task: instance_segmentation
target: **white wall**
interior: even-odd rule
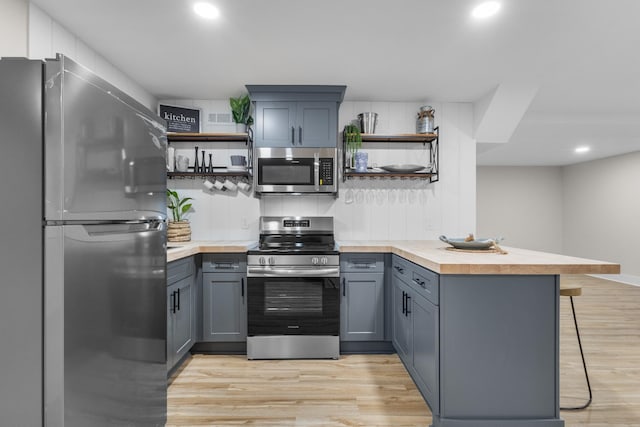
[[[561,167],[478,167],[477,180],[477,196],[478,234],[490,236],[499,235],[506,237],[505,246],[513,246],[620,263],[623,275],[640,276],[640,152]]]
[[[565,196],[564,223],[564,242],[565,252],[575,255],[621,263],[623,274],[640,276],[640,152],[564,167],[563,174],[563,189]]]
[[[28,3],[24,0],[0,0],[0,57],[27,57],[27,48],[28,8]]]
[[[501,236],[505,238],[504,245],[556,253],[563,253],[563,200],[562,167],[477,167],[477,228],[479,237],[496,237]]]
[[[429,184],[421,180],[350,180],[340,184],[339,197],[311,195],[307,196],[264,196],[258,199],[244,193],[232,194],[204,191],[202,179],[176,179],[168,182],[169,187],[195,198],[195,211],[190,215],[194,239],[257,239],[259,215],[334,215],[337,238],[365,240],[386,239],[433,239],[442,234],[459,236],[475,231],[475,142],[471,136],[473,123],[471,104],[457,103],[429,103],[436,108],[436,125],[440,125],[440,183]],[[415,116],[422,103],[378,102],[374,103],[344,102],[340,108],[339,129],[362,112],[375,111],[380,115],[376,133],[411,133],[415,131]],[[420,144],[401,144],[377,143],[366,145],[363,149],[369,153],[369,163],[380,165],[399,163],[428,164],[428,151]],[[207,124],[208,113],[229,112],[228,100],[162,100],[161,103],[203,109],[203,132],[232,131],[235,126]],[[199,143],[198,147],[214,154],[214,165],[229,164],[228,156],[244,151],[243,143]],[[184,147],[180,153],[188,155],[193,160],[195,143],[173,144]],[[353,203],[348,203],[347,192],[351,192]]]
[[[34,4],[30,2],[28,17],[28,53],[22,55],[34,59],[54,58],[56,53],[61,53],[93,71],[99,76],[112,84],[142,104],[155,111],[157,102],[154,97],[113,65],[72,33],[62,26]]]

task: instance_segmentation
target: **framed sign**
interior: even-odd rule
[[[167,123],[167,132],[186,133],[199,133],[200,131],[201,119],[200,118],[201,114],[200,109],[195,109],[159,104],[159,114]]]

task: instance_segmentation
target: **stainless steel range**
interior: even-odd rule
[[[332,217],[261,217],[259,247],[248,252],[248,324],[247,355],[249,359],[330,358],[338,359],[339,355],[339,321],[340,309],[339,254],[335,246]]]

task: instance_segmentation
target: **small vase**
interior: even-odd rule
[[[167,229],[167,241],[172,242],[185,242],[191,240],[191,231],[190,224],[188,220],[184,220],[180,221],[169,221]]]
[[[236,133],[246,133],[247,131],[247,125],[243,123],[237,123],[235,124],[236,128]]]

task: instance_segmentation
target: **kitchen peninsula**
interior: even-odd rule
[[[561,274],[617,274],[621,270],[618,264],[506,247],[508,254],[459,252],[448,250],[441,241],[338,241],[341,256],[364,254],[386,254],[386,288],[391,288],[387,321],[391,320],[393,345],[431,408],[434,427],[564,427],[559,410],[559,290]],[[250,242],[193,243],[168,251],[168,260],[174,260],[201,252],[242,251],[250,246]]]

